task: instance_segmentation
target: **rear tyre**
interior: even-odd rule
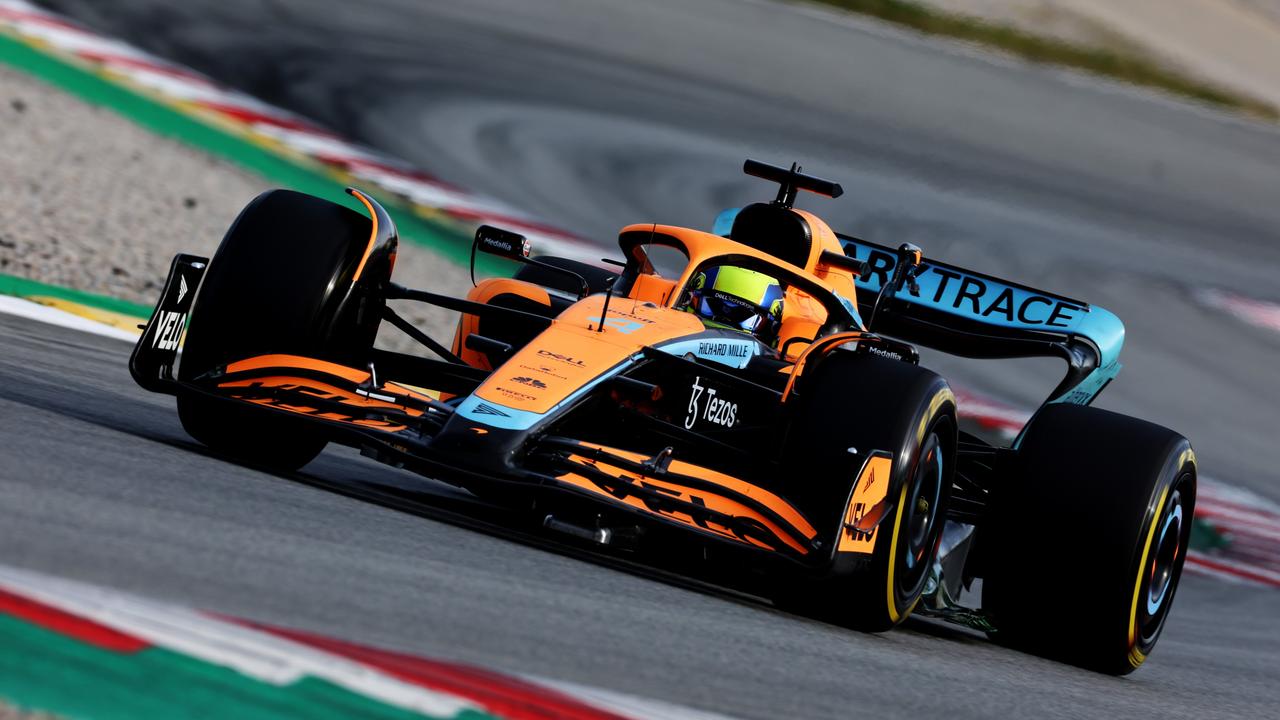
[[[210,263],[194,303],[179,370],[180,379],[189,381],[230,362],[269,353],[302,355],[358,367],[367,362],[381,315],[382,299],[359,297],[350,292],[355,271],[365,252],[371,230],[371,220],[333,202],[291,191],[275,190],[260,195],[244,209],[228,231]],[[186,432],[208,447],[243,460],[281,470],[295,470],[316,457],[327,441],[296,419],[233,402],[183,393],[178,398],[178,414]]]
[[[1070,405],[1049,405],[1035,417],[1019,447],[1014,470],[992,496],[989,527],[983,532],[988,564],[983,584],[983,605],[998,628],[992,637],[1003,644],[1110,674],[1124,675],[1138,668],[1156,645],[1175,595],[1186,555],[1197,491],[1196,461],[1188,440],[1171,430],[1137,419],[1094,408]]]
[[[810,372],[797,392],[798,411],[789,434],[786,452],[802,466],[786,492],[814,522],[826,550],[839,545],[854,498],[853,491],[865,457],[876,449],[893,453],[889,477],[874,480],[887,483],[883,519],[874,532],[874,548],[870,554],[837,553],[823,578],[788,586],[777,595],[778,605],[873,633],[891,629],[911,613],[921,597],[933,563],[948,504],[957,438],[954,396],[943,378],[916,365],[838,350]]]

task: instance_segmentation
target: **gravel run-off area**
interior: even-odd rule
[[[199,150],[140,128],[106,108],[91,105],[7,66],[0,66],[0,272],[149,305],[163,283],[172,255],[181,251],[210,255],[243,205],[272,185],[265,180]],[[460,296],[470,287],[465,272],[424,247],[402,241],[395,273],[397,283]],[[437,308],[396,305],[398,309],[430,334],[444,340],[450,339],[456,315]],[[398,330],[385,329],[379,344],[406,349]]]
[[[988,22],[1006,24],[1027,31],[1081,45],[1117,50],[1142,50],[1137,41],[1113,30],[1076,5],[1073,0],[915,0],[920,4],[938,10],[965,15]]]
[[[1280,0],[912,0],[931,8],[970,16],[990,22],[1010,25],[1034,34],[1053,37],[1079,45],[1148,57],[1167,67],[1280,107],[1280,16]]]

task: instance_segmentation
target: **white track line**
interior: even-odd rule
[[[141,333],[132,333],[58,309],[13,296],[0,295],[0,313],[15,315],[48,324],[106,337],[127,341],[131,343],[135,342]]]
[[[216,665],[228,667],[261,681],[279,686],[289,685],[307,676],[321,678],[369,698],[434,717],[452,717],[465,710],[481,710],[470,701],[401,681],[366,665],[240,625],[195,612],[82,583],[0,565],[0,586],[64,611],[91,620],[150,643]]]
[[[308,676],[323,679],[367,697],[433,717],[451,718],[466,710],[488,712],[474,701],[398,679],[377,668],[303,643],[208,614],[77,581],[63,579],[41,573],[0,565],[0,588],[177,653],[234,670],[265,683],[284,687]],[[523,680],[577,700],[587,706],[638,720],[729,720],[727,716],[690,709],[662,701],[647,699],[574,683],[529,676]]]

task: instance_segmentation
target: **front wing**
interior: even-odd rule
[[[634,452],[560,436],[501,437],[511,432],[482,426],[453,412],[454,407],[414,388],[388,381],[374,386],[370,372],[304,357],[270,354],[233,363],[220,373],[170,387],[177,393],[194,393],[228,402],[251,403],[265,411],[295,416],[332,441],[359,448],[369,457],[462,487],[520,486],[522,490],[588,502],[617,522],[656,523],[692,532],[708,540],[777,555],[809,565],[824,565],[836,551],[867,554],[873,550],[875,528],[855,529],[855,521],[882,497],[888,482],[859,482],[857,488],[879,484],[880,496],[851,499],[844,528],[818,528],[785,498],[742,480],[711,469],[667,457],[650,458]],[[883,457],[870,456],[862,475],[885,474]]]
[[[130,367],[136,381],[146,389],[175,395],[190,394],[229,403],[244,403],[306,423],[329,440],[361,449],[367,456],[435,479],[468,488],[496,488],[544,495],[550,508],[563,501],[636,526],[655,524],[686,531],[706,540],[816,566],[828,564],[836,553],[869,554],[875,547],[874,506],[882,506],[887,480],[875,483],[877,468],[884,478],[886,454],[868,454],[838,528],[818,527],[785,497],[740,478],[660,453],[656,458],[569,437],[495,428],[456,413],[454,403],[440,401],[438,393],[394,381],[380,381],[373,372],[295,355],[265,355],[242,360],[189,380],[179,380],[174,370],[179,337],[207,259],[182,254],[175,259],[160,300],[131,357]],[[413,371],[405,375],[430,380],[426,385],[464,397],[466,387],[479,384],[484,372],[452,363],[388,354],[389,364],[410,362]]]

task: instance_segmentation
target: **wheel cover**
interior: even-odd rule
[[[1167,598],[1173,581],[1174,565],[1181,549],[1181,525],[1183,521],[1183,512],[1180,492],[1175,491],[1170,498],[1164,520],[1157,530],[1157,538],[1148,576],[1147,611],[1149,615],[1157,614]]]
[[[1142,588],[1137,615],[1138,632],[1135,641],[1138,648],[1149,648],[1159,635],[1173,598],[1186,552],[1191,527],[1186,514],[1188,484],[1194,476],[1180,471],[1154,521],[1154,535],[1146,563],[1143,567]]]
[[[910,480],[909,490],[905,497],[905,516],[902,527],[903,539],[901,555],[893,561],[900,562],[903,572],[899,573],[897,590],[900,596],[910,597],[923,578],[932,560],[932,550],[936,543],[935,530],[942,498],[944,471],[942,446],[935,427],[927,436],[921,448],[920,459]]]

